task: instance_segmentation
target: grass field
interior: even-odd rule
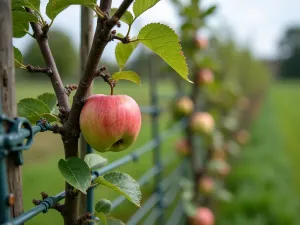
[[[300,194],[300,177],[298,171],[300,171],[300,140],[299,136],[300,120],[300,104],[298,104],[300,97],[300,81],[287,81],[274,84],[271,90],[270,96],[271,98],[271,106],[272,112],[276,119],[277,128],[283,143],[284,150],[286,151],[291,161],[293,173],[294,183],[296,189],[298,194]]]
[[[24,200],[25,210],[32,208],[32,198],[40,198],[39,192],[43,191],[51,195],[57,194],[64,189],[64,184],[63,179],[58,170],[57,165],[58,160],[63,157],[63,151],[62,144],[58,135],[47,132],[36,135],[33,147],[28,151],[24,153],[25,163],[23,167],[24,195]],[[144,106],[149,105],[149,87],[147,83],[139,87],[123,81],[115,90],[115,94],[127,94],[133,97],[137,101],[139,105]],[[143,115],[143,123],[141,132],[135,144],[126,151],[119,153],[107,153],[101,155],[105,157],[111,162],[123,156],[152,139],[151,132],[151,120],[147,115]],[[121,171],[129,174],[137,179],[153,165],[152,152],[144,155],[138,162],[125,165],[119,168]],[[38,83],[34,85],[23,82],[17,85],[17,100],[21,99],[25,97],[35,97],[39,94],[52,90],[50,85]],[[46,224],[44,225],[62,224],[62,217],[51,209],[47,214],[38,216],[26,223],[31,225]],[[118,218],[126,220],[137,208],[130,203],[125,201],[121,206],[116,209],[114,213],[118,214]],[[162,144],[162,152],[165,160],[170,156],[169,152],[173,150],[174,142],[180,133],[179,132]],[[99,199],[103,197],[113,200],[117,195],[113,192],[104,188],[95,190],[95,200]],[[159,94],[164,96],[175,92],[170,84],[168,85],[163,83],[158,87]],[[94,93],[102,93],[109,92],[108,86],[99,82],[94,83]],[[169,127],[170,118],[167,114],[161,115],[160,126],[161,132]],[[143,200],[146,200],[152,188],[151,183],[143,188]],[[165,104],[171,99],[161,98],[161,106],[165,107],[169,105]],[[172,164],[167,171],[170,171],[174,164]]]
[[[297,136],[297,130],[300,124],[300,120],[298,116],[300,108],[296,103],[300,96],[300,82],[282,82],[278,83],[274,83],[264,100],[263,106],[257,118],[251,126],[251,139],[249,144],[243,150],[243,154],[233,162],[232,172],[226,180],[227,187],[234,195],[233,202],[220,204],[217,220],[217,225],[264,225],[268,224],[277,225],[299,225],[298,213],[300,208],[299,201],[300,189],[300,185],[298,172],[300,168],[299,138]]]

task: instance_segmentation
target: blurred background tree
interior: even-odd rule
[[[280,68],[280,77],[289,78],[300,78],[300,72],[299,74],[300,68],[300,26],[292,26],[287,29],[279,43],[279,49],[281,61]]]

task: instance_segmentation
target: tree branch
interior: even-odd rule
[[[68,97],[65,92],[63,84],[54,59],[48,43],[48,41],[46,33],[42,30],[41,26],[36,23],[32,22],[30,23],[34,33],[34,36],[38,44],[46,64],[48,68],[52,69],[52,74],[53,75],[49,76],[58,101],[59,106],[64,108],[67,111],[71,110],[70,109],[69,103],[68,101]],[[26,12],[33,13],[31,9],[26,8]]]
[[[51,76],[53,73],[51,69],[52,68],[43,68],[37,67],[30,65],[26,65],[26,68],[28,72],[35,73],[44,73],[48,75],[49,76]]]
[[[113,16],[112,16],[110,20],[112,24],[113,23],[116,23],[124,14],[127,10],[134,0],[124,0]]]

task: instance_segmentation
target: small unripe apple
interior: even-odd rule
[[[173,106],[174,107],[173,111],[176,118],[180,118],[186,116],[187,116],[192,113],[194,108],[194,104],[192,100],[188,97],[187,96],[183,96],[178,99],[177,100]]]
[[[250,135],[248,131],[246,130],[240,130],[236,135],[236,140],[240,145],[244,145],[247,144],[250,138]]]
[[[215,220],[213,212],[208,208],[206,207],[199,207],[196,212],[196,214],[192,219],[192,225],[213,225],[215,224]]]
[[[208,47],[209,43],[207,39],[198,37],[199,38],[195,38],[195,43],[198,48],[202,49],[206,49]]]
[[[190,126],[192,131],[197,134],[202,134],[209,135],[213,132],[215,125],[214,119],[211,114],[210,114],[206,112],[196,112],[192,117]]]
[[[250,102],[248,98],[244,97],[240,97],[237,103],[237,106],[239,110],[244,110],[248,108],[250,104]]]
[[[190,149],[188,141],[186,139],[183,139],[179,140],[176,144],[176,149],[177,153],[181,155],[186,156],[190,154]]]
[[[224,160],[218,159],[213,159],[209,164],[209,171],[216,175],[223,177],[227,176],[230,173],[231,169],[230,165]]]
[[[218,149],[220,150],[215,150],[212,155],[212,159],[216,159],[216,160],[220,159],[221,160],[225,160],[227,155],[226,156],[226,151],[222,149]]]
[[[200,192],[206,195],[211,194],[213,191],[215,187],[215,182],[213,178],[208,176],[204,176],[206,177],[201,178],[199,182],[199,186]]]
[[[212,71],[209,69],[206,68],[202,69],[198,72],[197,77],[197,83],[199,86],[206,85],[210,84],[214,82],[214,75]]]
[[[97,151],[102,152],[112,151],[117,152],[127,149],[136,139],[139,133],[141,126],[141,113],[138,104],[130,97],[126,95],[107,95],[97,94],[89,97],[86,101],[80,115],[80,127],[82,134],[89,145]]]

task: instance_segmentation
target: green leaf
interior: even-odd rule
[[[49,1],[46,8],[46,13],[49,18],[53,20],[54,20],[57,15],[67,8],[72,5],[80,5],[92,8],[93,9],[96,4],[96,0],[49,0]]]
[[[13,0],[12,3],[12,9],[14,10],[16,8],[22,7],[26,7],[36,11],[39,11],[40,7],[40,0]]]
[[[92,153],[85,155],[84,160],[87,164],[90,169],[91,170],[95,170],[100,168],[106,164],[107,164],[108,160],[105,158],[104,158],[98,154]]]
[[[120,20],[129,25],[131,25],[133,22],[134,21],[133,16],[131,13],[132,12],[126,11],[123,16],[122,16]],[[111,15],[112,15],[116,12],[117,8],[112,8],[111,11]]]
[[[126,225],[120,220],[112,218],[108,218],[108,225]]]
[[[56,115],[48,113],[44,113],[46,114],[41,114],[33,116],[27,117],[28,120],[33,124],[34,124],[39,120],[42,118],[45,118],[48,122],[52,123],[50,122],[59,122],[60,120]]]
[[[86,190],[90,187],[91,182],[91,178],[90,171],[87,164],[81,159],[76,157],[71,157],[66,160],[62,159],[60,159],[58,163],[58,167],[61,173],[65,179],[67,183],[68,183],[75,188],[85,194],[86,194]]]
[[[26,98],[21,100],[20,100],[17,106],[18,106],[18,115],[22,117],[27,117],[38,116],[44,114],[50,113],[50,110],[47,105],[43,102],[37,99],[31,98]]]
[[[56,106],[57,100],[56,95],[52,93],[44,93],[40,95],[36,98],[39,100],[43,102],[47,105],[50,110],[51,110]]]
[[[155,4],[159,2],[159,0],[135,0],[135,1],[133,5],[133,10],[135,17],[136,18],[149,9],[152,8]]]
[[[27,33],[29,29],[29,22],[37,22],[38,20],[36,16],[27,12],[19,11],[12,11],[13,25],[13,37],[19,38],[22,37],[27,34]]]
[[[124,43],[119,42],[116,47],[115,52],[116,59],[118,64],[121,69],[123,68],[134,50],[137,47],[138,43],[139,42],[133,42],[126,44],[122,44]]]
[[[100,212],[95,212],[95,216],[99,218],[101,220],[96,224],[103,225],[108,225],[107,217],[104,213]]]
[[[102,212],[102,216],[100,213],[95,213],[95,215],[101,220],[96,224],[101,225],[125,225],[122,221],[111,217],[107,218]]]
[[[51,111],[47,105],[42,101],[38,99],[30,98],[26,98],[19,101],[17,106],[18,108],[18,115],[22,117],[26,117],[31,123],[35,124],[40,118],[44,118],[48,120],[48,122],[60,121],[59,120],[59,118],[55,115],[51,114]]]
[[[141,193],[139,185],[132,177],[125,173],[117,172],[111,172],[99,177],[94,180],[94,183],[103,185],[108,187],[118,192],[125,197],[130,201],[139,207],[140,207]]]
[[[14,60],[15,68],[20,68],[23,64],[23,58],[22,54],[20,50],[14,46],[13,45],[14,55]]]
[[[108,214],[111,210],[112,204],[110,200],[104,199],[102,199],[96,203],[95,207],[95,211],[98,212],[103,212],[101,213]]]
[[[138,40],[150,49],[157,54],[181,76],[186,80],[192,83],[188,78],[188,69],[186,61],[180,46],[178,37],[176,33],[172,29],[165,25],[158,23],[152,23],[147,25],[141,29],[138,35]]]
[[[139,85],[140,85],[140,78],[138,74],[132,71],[120,71],[122,72],[117,72],[112,75],[112,79],[117,81],[121,79],[131,81]]]
[[[210,15],[216,11],[217,7],[218,6],[214,5],[210,7],[201,14],[201,17],[204,18]]]

